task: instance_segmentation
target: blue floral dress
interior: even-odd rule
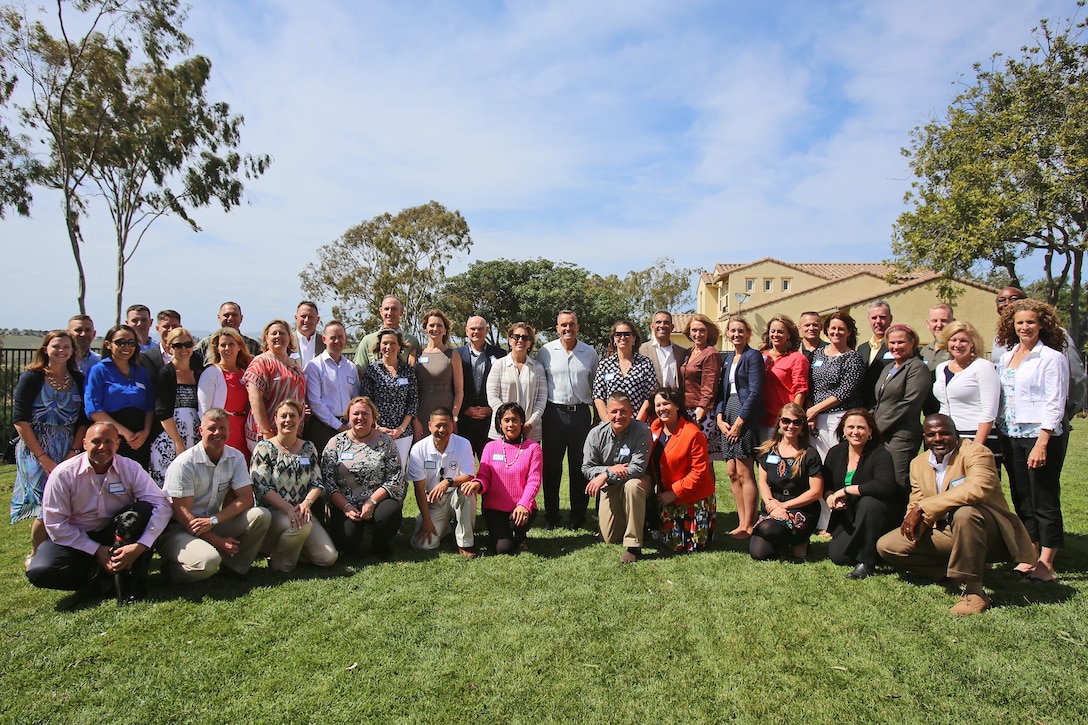
[[[29,424],[43,451],[55,462],[62,462],[72,446],[75,428],[82,416],[83,404],[83,394],[78,385],[73,384],[71,390],[60,392],[43,380],[40,392],[34,404]],[[41,517],[41,503],[47,474],[34,455],[20,438],[16,451],[17,473],[11,503],[11,523]]]

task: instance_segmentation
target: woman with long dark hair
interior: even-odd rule
[[[148,371],[139,363],[139,343],[135,331],[129,325],[117,325],[107,331],[103,348],[103,359],[93,367],[89,373],[84,395],[85,412],[91,421],[113,423],[120,436],[118,454],[137,461],[146,469],[150,459],[150,440],[155,402],[153,385]]]

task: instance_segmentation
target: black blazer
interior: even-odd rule
[[[872,496],[887,501],[905,505],[910,490],[897,482],[892,457],[883,445],[870,441],[863,452],[852,480],[852,485],[857,485],[861,496]],[[843,488],[848,466],[849,443],[844,440],[830,449],[823,463],[823,475],[826,494]]]
[[[492,366],[491,358],[502,358],[508,353],[502,348],[486,343],[483,352],[484,357],[485,374],[482,389],[477,390],[475,386],[470,345],[461,346],[455,349],[461,359],[463,368],[463,391],[462,410],[468,407],[474,407],[478,406],[489,407],[486,388],[486,381]]]
[[[889,354],[887,344],[882,341],[881,346],[875,359],[872,364],[869,363],[871,348],[869,343],[865,342],[858,346],[857,351],[865,367],[860,390],[864,406],[871,409],[875,404],[876,400],[874,391],[877,383],[881,378],[885,367],[893,362]]]

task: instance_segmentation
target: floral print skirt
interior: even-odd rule
[[[715,527],[716,505],[715,494],[690,504],[665,504],[661,506],[661,540],[667,550],[678,552],[692,552],[704,550],[713,542]]]

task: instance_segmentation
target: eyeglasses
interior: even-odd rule
[[[190,341],[171,343],[170,346],[174,350],[186,348],[194,348],[194,343],[191,339]]]
[[[1024,297],[1015,295],[1004,297],[1000,296],[996,298],[996,303],[1001,303],[1017,301],[1025,299]]]
[[[111,346],[122,347],[131,347],[135,348],[138,344],[136,340],[127,338],[120,339],[116,339],[109,341]]]
[[[780,417],[779,421],[781,425],[786,426],[801,426],[805,421],[798,419],[794,419],[786,417]]]
[[[633,333],[629,331],[617,331],[613,333],[614,337],[619,338],[627,338],[631,337]]]
[[[510,339],[516,342],[524,341],[529,342],[533,341],[532,335],[528,335],[515,333],[510,335]]]

